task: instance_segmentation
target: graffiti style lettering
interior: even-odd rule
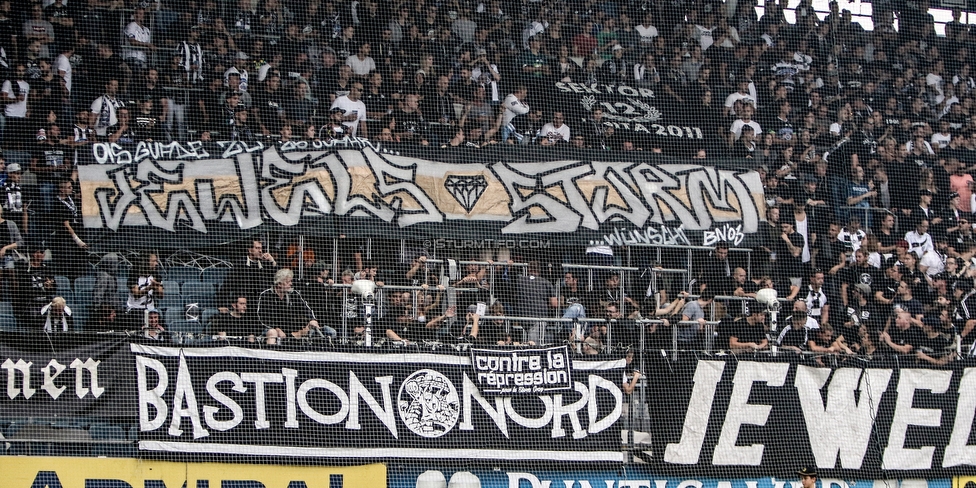
[[[510,210],[515,218],[513,222],[503,228],[502,233],[560,232],[568,228],[577,229],[583,220],[582,215],[569,204],[551,195],[547,190],[552,187],[557,187],[567,195],[579,196],[574,180],[592,171],[583,165],[558,168],[553,171],[548,163],[527,163],[516,169],[508,164],[500,162],[490,167],[498,179],[504,183],[511,199]],[[542,211],[545,215],[533,217],[531,213],[533,209]],[[522,196],[522,189],[532,190],[526,198]]]
[[[342,144],[293,143],[291,152],[236,142],[221,144],[222,158],[192,160],[192,155],[207,154],[198,144],[146,146],[130,152],[109,143],[95,149],[95,158],[105,164],[79,165],[85,227],[118,230],[124,226],[150,226],[171,231],[184,226],[205,234],[212,222],[234,223],[243,230],[270,223],[286,226],[297,226],[303,219],[330,215],[367,217],[404,227],[459,221],[492,224],[491,233],[513,234],[546,233],[570,234],[581,230],[602,231],[602,241],[689,245],[688,231],[705,231],[706,246],[721,241],[740,244],[745,235],[757,231],[764,211],[761,181],[755,172],[724,170],[692,164],[655,165],[646,163],[559,161],[532,162],[452,163],[433,161],[355,146],[358,142],[350,139]]]
[[[742,231],[742,226],[738,225],[724,224],[723,226],[710,230],[703,231],[703,246],[712,246],[720,242],[725,242],[738,247],[745,237],[745,235]]]
[[[189,159],[202,159],[209,158],[210,154],[205,149],[202,142],[198,141],[188,142],[186,146],[178,142],[163,143],[141,141],[135,148],[134,153],[115,143],[95,143],[92,149],[95,161],[99,164],[128,164],[146,159],[182,160]]]
[[[691,245],[690,241],[682,228],[670,228],[666,226],[661,226],[657,227],[651,226],[645,229],[629,230],[614,229],[613,233],[604,235],[602,241],[591,241],[590,245],[594,246],[599,245],[619,246],[639,244],[646,244],[667,246],[686,245]]]
[[[322,150],[334,148],[361,149],[366,148],[370,148],[377,152],[381,149],[371,141],[363,138],[347,136],[341,139],[337,139],[326,141],[319,140],[309,141],[289,141],[282,144],[280,149],[282,152],[296,150]]]

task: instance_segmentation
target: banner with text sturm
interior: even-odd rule
[[[95,144],[93,163],[79,165],[83,222],[94,243],[128,238],[156,239],[160,246],[177,246],[274,229],[329,235],[352,235],[428,239],[546,239],[555,243],[624,245],[629,243],[704,245],[724,239],[738,245],[746,235],[756,232],[765,215],[763,188],[757,172],[739,168],[724,168],[634,151],[622,160],[615,152],[541,148],[490,147],[477,150],[426,150],[395,145],[377,146],[368,140],[346,140],[327,143],[288,143],[275,147],[237,142],[170,144],[141,142],[137,145]]]

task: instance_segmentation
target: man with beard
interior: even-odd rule
[[[336,337],[336,330],[326,326],[320,326],[310,306],[300,294],[292,288],[294,274],[289,268],[279,269],[275,274],[273,286],[262,293],[258,299],[257,314],[260,322],[266,330],[266,342],[270,345],[280,344],[282,339],[287,337],[298,338],[306,337],[311,331],[316,330],[330,337]]]

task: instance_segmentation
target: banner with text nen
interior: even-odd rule
[[[42,341],[35,335],[4,333],[0,335],[0,366],[5,376],[6,394],[0,394],[0,411],[4,417],[65,418],[76,416],[134,417],[135,406],[131,388],[134,380],[128,343],[124,341],[82,341],[78,335],[49,335]]]

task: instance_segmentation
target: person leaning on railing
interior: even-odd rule
[[[765,330],[766,316],[766,309],[754,300],[744,300],[745,313],[735,318],[728,317],[721,322],[718,328],[718,334],[721,339],[727,339],[729,349],[734,352],[742,352],[759,351],[768,349],[769,345]],[[718,344],[719,349],[723,347],[726,341],[722,340],[723,344]]]

